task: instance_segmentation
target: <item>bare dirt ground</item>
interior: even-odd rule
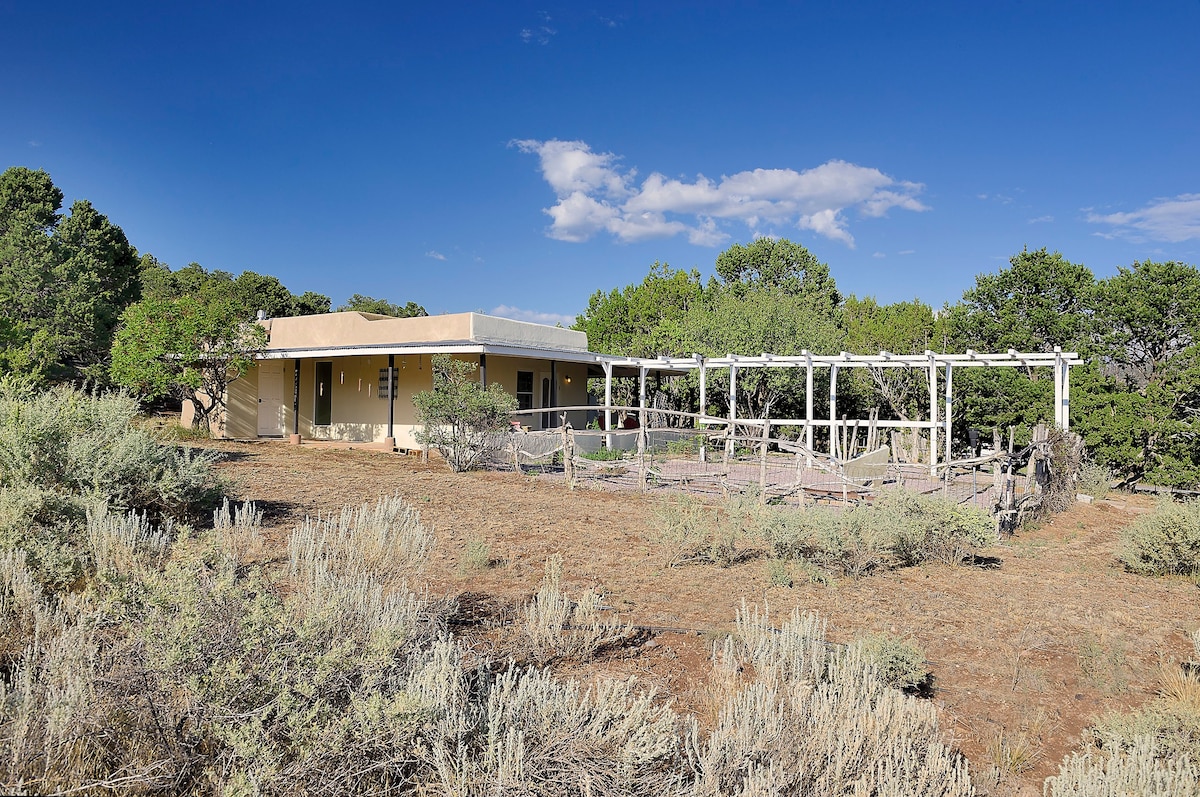
[[[729,630],[741,603],[768,605],[780,619],[795,609],[816,611],[827,620],[829,639],[845,642],[872,632],[908,635],[926,652],[944,732],[968,757],[981,793],[995,795],[1041,793],[1040,783],[1080,741],[1083,729],[1104,712],[1138,706],[1153,696],[1162,664],[1190,657],[1189,633],[1200,626],[1200,601],[1196,585],[1185,580],[1150,579],[1125,573],[1115,558],[1119,530],[1152,504],[1126,495],[1073,509],[982,553],[992,567],[920,566],[823,585],[798,579],[792,588],[771,585],[764,556],[724,569],[709,565],[669,568],[652,535],[652,516],[659,497],[566,488],[560,481],[511,473],[452,474],[439,462],[422,463],[419,457],[361,449],[298,447],[276,442],[211,443],[227,456],[219,467],[239,498],[259,503],[271,541],[281,555],[288,531],[305,517],[397,493],[419,510],[423,523],[437,535],[437,546],[426,574],[430,596],[454,596],[486,613],[515,605],[536,591],[548,556],[561,554],[568,588],[598,587],[609,604],[633,624],[691,629],[698,633],[659,633],[634,651],[600,660],[576,677],[634,674],[703,718],[709,646],[713,637]],[[464,568],[466,544],[474,538],[488,542],[495,565],[485,570]]]

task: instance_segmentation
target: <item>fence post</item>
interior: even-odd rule
[[[646,447],[646,431],[644,425],[640,425],[637,441],[637,447],[639,466],[639,484],[641,492],[645,493],[647,486]]]
[[[561,431],[563,451],[564,474],[567,480],[568,488],[573,490],[575,485],[573,454],[573,431],[566,419],[566,413],[561,414],[562,422]]]
[[[770,423],[769,418],[764,417],[760,457],[760,471],[759,475],[760,499],[763,504],[767,502],[766,484],[767,470],[767,457],[770,435]]]

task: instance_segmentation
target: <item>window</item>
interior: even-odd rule
[[[528,410],[533,408],[534,382],[534,377],[533,372],[523,371],[517,371],[517,383],[516,394],[519,410]]]

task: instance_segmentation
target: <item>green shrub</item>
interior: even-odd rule
[[[461,568],[464,572],[488,570],[492,565],[492,551],[491,544],[482,537],[474,536],[467,540],[464,546]]]
[[[689,495],[682,495],[659,502],[652,519],[654,538],[665,549],[667,566],[680,566],[685,564],[708,563],[726,567],[734,563],[739,555],[738,545],[743,537],[739,523],[722,518],[720,508]]]
[[[504,442],[504,432],[508,429],[510,416],[517,408],[517,399],[495,383],[484,388],[476,377],[477,364],[451,358],[447,355],[434,355],[432,359],[433,390],[419,392],[412,397],[421,429],[415,434],[418,442],[435,447],[454,471],[465,471],[481,466]]]
[[[870,508],[878,524],[889,526],[893,536],[892,549],[902,564],[918,564],[928,561],[937,561],[953,565],[961,564],[972,550],[992,544],[996,541],[995,523],[986,512],[978,508],[960,505],[937,496],[929,496],[899,489],[882,491]]]
[[[593,452],[588,452],[581,454],[582,458],[594,461],[615,461],[623,459],[627,457],[627,452],[617,449],[601,448]]]
[[[880,678],[888,685],[900,689],[912,691],[917,689],[929,681],[929,673],[925,664],[925,655],[922,649],[910,640],[883,633],[868,636],[858,641],[856,645],[866,660],[874,663]]]
[[[1154,576],[1173,575],[1192,575],[1200,571],[1200,500],[1179,503],[1167,501],[1160,503],[1153,512],[1139,517],[1122,533],[1122,544],[1119,557],[1128,570],[1137,574]]]
[[[897,490],[882,492],[875,502],[840,511],[831,507],[811,507],[802,509],[763,507],[756,521],[745,526],[770,546],[776,556],[785,559],[802,559],[850,576],[860,576],[882,568],[918,564],[931,560],[960,565],[974,548],[990,544],[995,539],[994,524],[985,512],[969,507],[962,507],[940,498]]]
[[[203,518],[219,498],[223,488],[212,466],[220,454],[213,452],[199,452],[163,443],[133,424],[138,407],[129,396],[112,393],[88,393],[64,386],[34,393],[11,379],[0,380],[0,515],[0,549],[23,549],[29,554],[29,564],[42,583],[59,590],[81,578],[86,560],[86,514],[103,506],[118,514],[137,510],[149,523],[160,524],[171,520],[192,521]]]
[[[1085,462],[1080,466],[1077,478],[1077,492],[1090,496],[1098,500],[1102,500],[1110,493],[1113,476],[1112,471],[1106,466],[1093,462]]]

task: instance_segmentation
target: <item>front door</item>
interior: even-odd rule
[[[265,361],[258,364],[258,414],[257,435],[262,436],[280,436],[284,435],[285,411],[285,396],[286,376],[284,363],[276,361]]]
[[[327,426],[331,424],[332,414],[332,362],[315,362],[314,367],[315,384],[314,397],[314,411],[313,422],[315,426]]]
[[[541,400],[540,407],[552,407],[552,389],[551,376],[548,374],[540,374],[541,394]],[[541,429],[550,429],[555,425],[552,413],[542,413]]]

